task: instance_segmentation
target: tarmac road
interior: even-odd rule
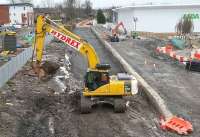
[[[200,82],[200,73],[193,72],[189,72],[183,68],[185,67],[177,63],[162,56],[157,56],[153,55],[153,51],[160,43],[154,40],[128,40],[118,43],[111,43],[113,46],[128,63],[148,82],[152,87],[158,91],[160,95],[165,101],[170,110],[175,114],[181,115],[181,117],[185,118],[192,122],[194,129],[194,133],[189,136],[198,137],[200,134]]]

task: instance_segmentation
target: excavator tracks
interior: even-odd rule
[[[90,99],[90,97],[86,97],[81,94],[81,99],[80,103],[81,101],[80,105],[80,109],[82,114],[86,114],[91,112],[92,110],[92,103]]]
[[[114,106],[113,104],[114,108],[114,112],[117,113],[124,113],[126,110],[126,104],[124,99],[122,98],[115,98],[114,101]]]

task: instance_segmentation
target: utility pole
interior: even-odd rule
[[[138,20],[138,18],[137,17],[133,17],[134,25],[134,29],[136,32],[136,24]]]

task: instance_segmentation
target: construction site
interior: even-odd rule
[[[186,3],[143,3],[128,3],[111,1],[103,4],[93,0],[65,0],[61,2],[46,1],[40,2],[36,0],[28,1],[10,1],[0,2],[0,56],[0,137],[181,137],[185,136],[192,137],[200,137],[200,131],[200,32],[200,16],[199,10],[200,4],[194,2]],[[166,23],[162,17],[170,16],[171,20]]]

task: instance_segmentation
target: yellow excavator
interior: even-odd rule
[[[137,94],[138,90],[137,80],[131,75],[124,73],[120,73],[114,76],[110,76],[109,72],[110,70],[110,64],[101,64],[99,58],[96,53],[93,47],[86,41],[77,35],[71,32],[65,28],[57,24],[53,21],[45,16],[39,15],[37,18],[35,31],[35,39],[36,57],[36,61],[33,65],[37,73],[44,72],[45,68],[41,68],[42,61],[43,49],[45,37],[47,33],[58,39],[67,45],[79,52],[85,57],[87,58],[88,62],[88,69],[85,75],[84,85],[84,89],[81,94],[81,101],[80,105],[81,113],[90,113],[94,104],[101,103],[108,103],[114,105],[114,111],[120,113],[125,112],[126,108],[126,101],[122,98],[125,96],[129,96]]]

